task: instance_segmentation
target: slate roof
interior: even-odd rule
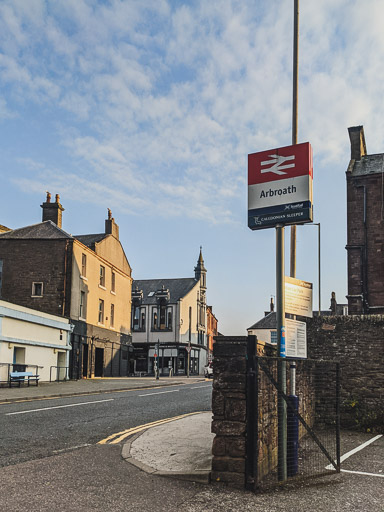
[[[276,312],[271,312],[247,329],[276,329],[277,327]],[[343,309],[346,304],[337,304],[336,309],[336,315],[338,316],[343,315],[344,310]],[[333,313],[329,310],[321,310],[321,316],[333,316]],[[318,316],[318,311],[313,311],[313,315],[314,317]]]
[[[267,315],[257,322],[247,329],[276,329],[277,323],[276,316],[276,312],[271,312],[267,314]]]
[[[49,220],[40,223],[4,232],[5,233],[0,233],[0,240],[3,239],[72,239],[73,237],[69,234],[63,230],[59,228],[56,224]]]
[[[365,155],[359,160],[355,160],[353,165],[352,174],[353,176],[368,175],[373,174],[382,173],[384,166],[384,154],[376,154],[372,155]]]
[[[134,280],[132,284],[132,291],[138,290],[142,290],[143,292],[142,304],[149,305],[158,303],[155,293],[164,286],[165,290],[169,290],[170,299],[169,300],[170,303],[176,303],[179,299],[183,297],[194,288],[198,282],[195,278],[177,278],[175,279],[162,279],[140,280]],[[151,292],[155,292],[152,296],[148,296]]]
[[[109,236],[104,233],[103,233],[98,234],[77,235],[74,235],[75,240],[76,239],[86,246],[92,249],[94,249],[96,243],[100,242],[102,240],[107,236]]]

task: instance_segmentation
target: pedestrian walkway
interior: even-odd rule
[[[10,402],[22,400],[29,400],[56,397],[93,394],[127,390],[159,387],[175,385],[181,385],[196,382],[204,382],[204,377],[182,377],[162,377],[157,380],[151,377],[133,378],[129,377],[111,378],[100,378],[76,380],[71,380],[63,382],[40,382],[38,386],[33,385],[29,386],[13,387],[0,387],[0,402]]]
[[[205,483],[209,482],[212,458],[212,445],[214,436],[211,432],[212,412],[205,412],[187,415],[182,418],[149,428],[133,437],[123,446],[122,457],[147,473]]]

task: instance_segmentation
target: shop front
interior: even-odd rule
[[[188,362],[189,360],[189,375],[199,375],[200,348],[195,348],[184,345],[172,344],[163,344],[158,344],[146,346],[134,346],[134,353],[135,360],[134,365],[134,375],[155,375],[155,369],[158,365],[160,376],[168,376],[187,375]]]

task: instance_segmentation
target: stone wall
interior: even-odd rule
[[[276,350],[271,346],[257,340],[255,336],[248,337],[215,337],[214,350],[214,374],[212,404],[213,413],[212,432],[216,434],[213,444],[212,480],[226,483],[233,487],[254,489],[264,477],[276,469],[278,452],[278,434],[277,391],[268,374],[277,382],[277,365]],[[319,416],[318,404],[330,403],[333,408],[333,416],[325,414],[325,420],[329,419],[334,422],[335,400],[335,366],[303,361],[297,361],[296,384],[297,393],[300,397],[299,406],[299,413],[311,428],[315,422],[324,420],[322,409]],[[324,367],[329,367],[329,371],[334,373],[329,378],[329,391],[323,382]],[[299,439],[308,433],[300,423],[299,428]],[[289,363],[287,361],[287,390],[290,389]],[[253,367],[253,356],[256,348],[258,357]],[[326,395],[331,390],[331,400]],[[250,453],[248,459],[246,451]],[[321,384],[318,380],[320,375]]]
[[[211,481],[220,481],[239,488],[244,488],[245,483],[246,429],[246,371],[247,337],[225,337],[217,336],[213,345],[214,363],[213,367],[214,371],[212,402],[213,421],[212,426],[212,431],[215,435],[212,451],[213,455]]]
[[[384,344],[384,315],[374,315],[360,316],[355,315],[351,316],[340,316],[313,318],[307,322],[308,358],[335,360],[340,361],[341,373],[341,422],[343,427],[384,431],[384,366],[383,362]]]
[[[212,401],[213,418],[212,431],[215,435],[212,451],[213,455],[211,481],[223,482],[237,488],[244,488],[245,482],[247,411],[247,371],[247,351],[248,337],[225,337],[217,336],[213,347],[214,361],[214,375]],[[259,377],[260,420],[261,432],[258,448],[259,472],[268,472],[271,467],[275,467],[277,454],[277,440],[273,432],[277,431],[277,420],[271,400],[276,399],[276,392],[268,381],[267,377],[260,372]],[[257,356],[274,356],[276,350],[262,342],[257,342],[256,336],[251,336],[257,350]]]

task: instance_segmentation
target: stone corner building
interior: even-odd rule
[[[207,332],[207,316],[206,295],[207,287],[206,272],[201,247],[197,263],[194,269],[195,277],[163,279],[134,280],[132,290],[132,331],[134,351],[134,374],[154,374],[157,356],[160,375],[196,375],[204,373],[204,367],[208,361]]]
[[[363,126],[349,127],[349,134],[351,146],[351,159],[346,173],[347,189],[347,237],[348,269],[348,308],[349,314],[384,314],[384,183],[384,154],[367,155]]]
[[[76,379],[97,376],[117,376],[129,374],[129,354],[132,349],[130,330],[132,277],[131,269],[119,239],[119,230],[109,209],[104,233],[73,236],[62,229],[62,213],[64,209],[57,194],[55,202],[51,202],[51,196],[48,192],[46,200],[41,206],[43,211],[41,223],[0,233],[0,297],[4,300],[43,312],[69,318],[73,327],[69,368],[70,377]]]

